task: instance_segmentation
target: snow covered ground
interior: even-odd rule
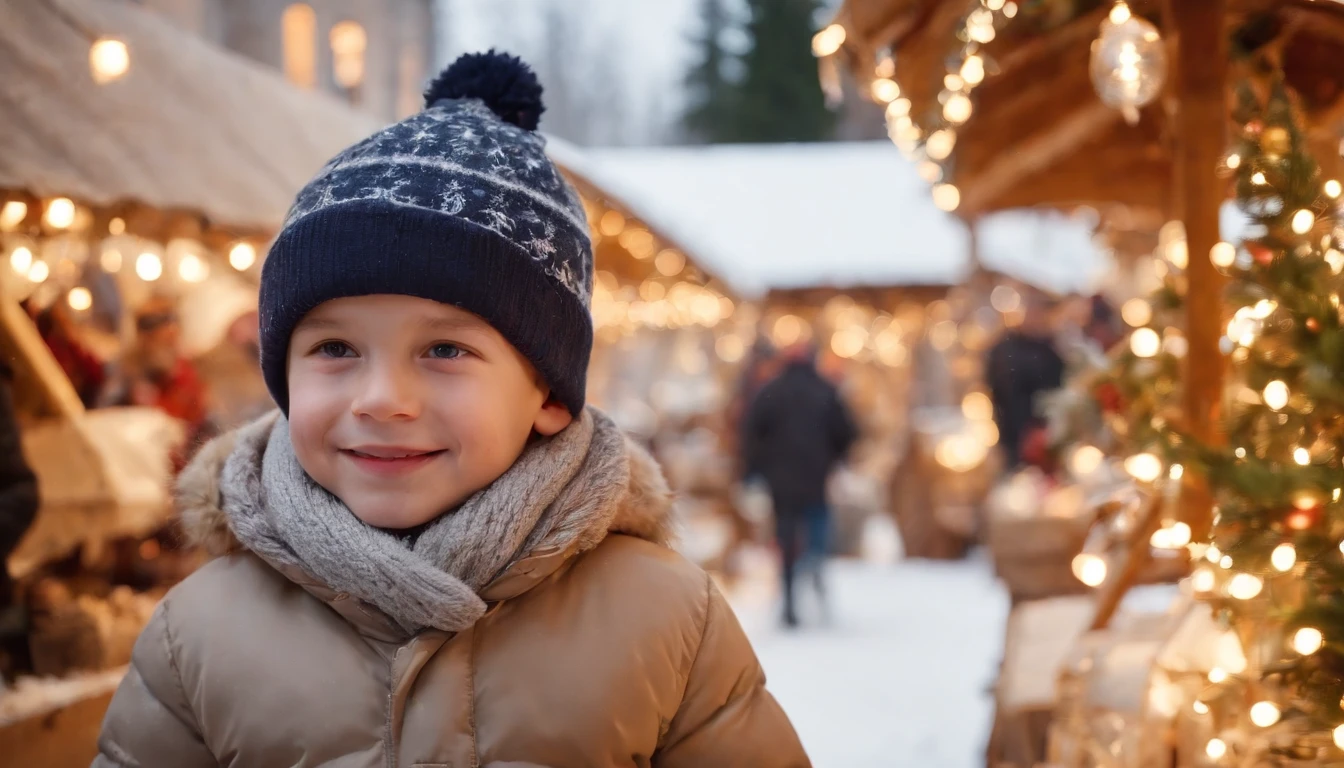
[[[995,581],[987,558],[976,556],[961,562],[902,561],[898,562],[832,561],[828,569],[833,617],[829,624],[813,623],[793,633],[780,629],[774,575],[765,561],[750,571],[755,575],[733,589],[730,598],[755,645],[769,680],[769,687],[789,713],[816,768],[888,768],[899,765],[926,768],[980,768],[993,712],[990,688],[997,672],[1008,606],[1007,595]]]

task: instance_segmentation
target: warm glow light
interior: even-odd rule
[[[1097,587],[1104,583],[1107,575],[1107,565],[1101,557],[1088,553],[1081,553],[1073,558],[1072,569],[1075,576],[1084,584],[1090,587]]]
[[[934,185],[932,191],[933,199],[936,206],[941,210],[948,212],[954,211],[959,207],[961,198],[960,193],[957,187],[948,183],[943,183]]]
[[[71,309],[78,311],[83,311],[87,310],[92,306],[93,298],[91,293],[88,288],[82,287],[76,287],[70,291],[67,297],[67,302]]]
[[[1297,447],[1293,453],[1294,462],[1301,466],[1308,466],[1311,462],[1309,450],[1304,447]]]
[[[1215,667],[1209,671],[1208,678],[1211,683],[1218,684],[1224,682],[1228,679],[1228,673],[1220,667]]]
[[[100,265],[105,272],[112,273],[119,272],[122,266],[123,260],[122,252],[114,248],[109,248],[102,252],[100,258]]]
[[[942,129],[931,134],[926,141],[925,150],[929,158],[940,161],[946,159],[951,153],[955,145],[956,138],[955,133],[948,129]]]
[[[1337,249],[1331,248],[1325,252],[1324,258],[1334,274],[1340,274],[1344,269],[1344,254]]]
[[[1213,544],[1210,544],[1205,553],[1205,558],[1211,563],[1217,563],[1221,557],[1221,553],[1217,546]]]
[[[28,248],[24,246],[19,246],[11,253],[10,260],[11,266],[16,273],[27,275],[33,266],[34,258],[33,252]]]
[[[960,75],[965,84],[973,87],[978,85],[984,81],[985,73],[984,60],[978,55],[971,55],[964,61],[960,70]]]
[[[20,225],[27,216],[28,208],[27,203],[20,201],[12,200],[4,203],[3,207],[0,207],[0,231],[11,231]]]
[[[126,224],[125,220],[119,217],[114,217],[109,222],[108,228],[109,234],[115,235],[119,235],[124,233],[126,229]]]
[[[1210,711],[1208,706],[1203,701],[1195,701],[1192,708],[1195,713],[1201,715],[1207,715]]]
[[[189,253],[183,256],[178,266],[178,273],[182,280],[189,283],[202,283],[209,277],[209,268],[207,263],[196,254]]]
[[[1141,482],[1150,483],[1155,481],[1162,475],[1163,469],[1162,462],[1156,455],[1149,453],[1141,453],[1128,457],[1124,463],[1125,470],[1133,477]]]
[[[1257,185],[1265,185],[1268,183],[1265,174],[1258,171],[1253,174],[1252,178],[1252,182]]]
[[[1191,585],[1196,592],[1204,593],[1209,592],[1213,589],[1216,583],[1216,577],[1212,570],[1206,567],[1200,567],[1193,572],[1191,579]]]
[[[887,78],[880,78],[873,81],[871,88],[871,93],[874,99],[884,104],[892,102],[901,96],[901,91],[899,86],[894,80]]]
[[[965,83],[958,73],[948,73],[944,79],[944,85],[947,90],[954,91],[961,91],[965,87]]]
[[[1277,546],[1273,551],[1271,555],[1271,563],[1275,569],[1281,572],[1287,572],[1291,570],[1296,562],[1296,551],[1294,546],[1289,543],[1284,543]]]
[[[163,268],[162,261],[156,254],[149,252],[144,252],[139,255],[136,260],[135,267],[136,274],[143,280],[152,282],[157,280],[162,276]]]
[[[1222,268],[1229,268],[1235,263],[1237,251],[1234,245],[1227,242],[1218,242],[1210,249],[1210,259],[1215,266]]]
[[[1253,705],[1250,710],[1250,719],[1255,725],[1266,729],[1279,721],[1281,716],[1281,711],[1274,703],[1267,701],[1261,701]]]
[[[1260,594],[1263,588],[1263,581],[1255,575],[1246,573],[1239,573],[1234,576],[1229,585],[1229,594],[1236,599],[1245,600],[1253,599]]]
[[[804,327],[801,318],[791,314],[786,314],[778,319],[773,326],[772,340],[779,346],[786,347],[798,342],[802,338]]]
[[[130,56],[128,47],[124,42],[110,38],[101,38],[91,45],[89,55],[90,70],[95,82],[100,85],[112,82],[122,77],[128,72],[130,65]]]
[[[1311,211],[1306,209],[1301,209],[1294,214],[1291,224],[1293,231],[1297,234],[1302,235],[1308,233],[1314,225],[1316,220],[1315,214]]]
[[[867,331],[858,325],[840,330],[832,335],[831,344],[831,349],[837,356],[847,359],[855,357],[863,350],[867,340]]]
[[[1344,750],[1344,725],[1340,725],[1333,730],[1333,740],[1336,746]]]
[[[1292,648],[1298,653],[1305,656],[1314,654],[1323,647],[1324,641],[1322,632],[1318,629],[1310,627],[1300,628],[1292,637]]]
[[[54,229],[66,229],[73,225],[76,217],[76,209],[74,203],[68,198],[61,197],[51,200],[47,205],[44,220],[47,225]]]
[[[920,177],[930,184],[935,184],[942,180],[943,172],[941,166],[933,161],[925,160],[918,165],[918,172]]]
[[[720,359],[727,363],[736,363],[743,359],[746,349],[746,345],[743,339],[736,335],[729,334],[720,337],[715,343],[715,350]]]
[[[1226,570],[1231,568],[1233,564],[1233,560],[1230,555],[1223,555],[1220,559],[1218,563],[1221,568]]]
[[[1104,453],[1096,447],[1091,445],[1084,445],[1077,448],[1071,457],[1070,466],[1075,475],[1082,476],[1090,475],[1099,469],[1104,459]]]
[[[1007,19],[1011,19],[1015,17],[1018,11],[1018,5],[1012,0],[1008,0],[1003,9],[1003,13]]]
[[[1156,356],[1161,348],[1161,338],[1156,331],[1150,328],[1138,328],[1131,334],[1130,343],[1132,352],[1138,357],[1149,358]]]
[[[1135,298],[1126,302],[1122,307],[1121,314],[1125,322],[1134,327],[1146,326],[1152,319],[1152,307],[1145,299]]]
[[[1206,746],[1206,753],[1210,759],[1218,760],[1225,756],[1228,750],[1226,743],[1222,740],[1218,738],[1214,738],[1209,740]]]
[[[1275,410],[1281,410],[1287,406],[1289,399],[1289,391],[1286,383],[1279,380],[1275,380],[1268,383],[1263,390],[1263,398],[1266,405]]]
[[[34,283],[43,283],[50,275],[50,266],[44,261],[35,261],[28,272],[28,279]]]
[[[1019,292],[1010,285],[999,285],[994,288],[990,296],[991,307],[1002,313],[1012,312],[1021,308],[1022,298]]]
[[[250,268],[255,264],[257,257],[256,248],[251,244],[245,241],[235,244],[231,249],[229,255],[229,263],[237,271],[245,271]]]
[[[601,217],[598,228],[601,234],[606,237],[614,237],[620,234],[626,224],[626,220],[623,214],[615,210],[609,210]]]
[[[674,277],[682,272],[686,264],[686,260],[683,254],[677,251],[668,249],[660,252],[654,261],[654,265],[658,272],[663,275],[669,277]]]
[[[1119,25],[1126,23],[1131,19],[1132,15],[1130,10],[1126,3],[1122,2],[1118,2],[1112,9],[1109,15],[1109,19],[1112,24]]]
[[[886,112],[886,117],[888,121],[892,121],[900,117],[905,117],[909,115],[911,103],[907,98],[898,98],[890,103],[887,107]]]
[[[1233,153],[1228,155],[1225,162],[1228,168],[1234,170],[1240,167],[1241,161],[1240,155],[1236,153]]]
[[[815,56],[820,57],[825,57],[835,54],[845,42],[847,35],[845,28],[838,24],[832,24],[814,35],[812,42],[812,49]]]
[[[1338,199],[1344,192],[1344,188],[1338,180],[1331,179],[1325,182],[1324,187],[1325,194],[1332,199]]]
[[[948,99],[943,108],[943,117],[955,126],[966,122],[971,117],[973,110],[973,105],[969,97],[962,93],[953,93]]]
[[[969,420],[986,421],[992,419],[993,413],[993,406],[989,396],[982,392],[973,392],[966,395],[963,399],[961,407],[963,413]]]

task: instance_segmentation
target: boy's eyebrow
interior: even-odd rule
[[[295,330],[308,329],[336,329],[342,326],[340,323],[332,319],[323,318],[305,317],[295,326]]]
[[[426,327],[431,330],[443,332],[469,330],[482,330],[490,326],[482,320],[469,316],[439,317],[426,321]]]

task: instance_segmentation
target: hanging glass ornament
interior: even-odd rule
[[[1119,2],[1101,26],[1099,36],[1092,44],[1090,73],[1095,88],[1104,104],[1120,110],[1129,124],[1137,124],[1139,117],[1139,109],[1154,100],[1161,92],[1167,69],[1167,56],[1165,46],[1157,29],[1147,21],[1132,15],[1125,3]]]

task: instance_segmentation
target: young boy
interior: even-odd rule
[[[537,133],[541,86],[519,60],[495,53],[462,57],[430,86],[425,110],[338,155],[301,193],[265,264],[260,297],[262,367],[281,412],[209,444],[179,480],[184,526],[191,538],[219,556],[168,594],[136,645],[132,665],[106,716],[95,766],[328,766],[546,768],[618,766],[795,768],[809,763],[788,720],[764,687],[763,673],[733,613],[705,574],[667,549],[669,492],[653,459],[626,441],[607,417],[584,406],[593,265],[583,206],[546,156]]]

